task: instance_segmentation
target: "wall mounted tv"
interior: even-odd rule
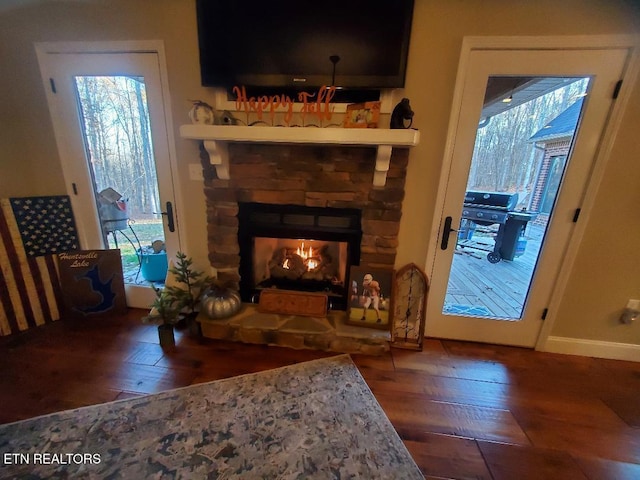
[[[231,87],[235,85],[254,87],[316,88],[326,84],[349,89],[399,88],[404,86],[414,0],[327,0],[320,2],[292,0],[196,0],[202,84],[208,86]]]

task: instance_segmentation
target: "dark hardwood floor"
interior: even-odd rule
[[[427,478],[474,479],[596,479],[640,479],[640,363],[541,353],[525,349],[451,341],[427,340],[423,352],[395,350],[381,357],[351,356]],[[177,332],[177,349],[167,354],[158,347],[156,326],[141,324],[142,310],[131,310],[125,317],[85,321],[59,321],[0,341],[0,424],[65,409],[105,402],[267,369],[331,355],[333,353],[194,339],[185,332]]]

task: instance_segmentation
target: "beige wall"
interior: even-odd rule
[[[204,202],[201,185],[188,179],[187,164],[199,161],[196,142],[181,140],[176,129],[187,121],[188,99],[214,100],[212,92],[199,85],[198,60],[194,0],[97,0],[81,2],[56,2],[10,10],[0,15],[0,102],[0,196],[62,194],[65,190],[51,125],[32,42],[157,39],[165,41],[182,200],[178,206],[185,214],[184,226],[188,235],[183,249],[201,263],[207,256]],[[428,246],[426,240],[431,227],[462,38],[471,35],[567,35],[640,33],[640,4],[631,0],[417,0],[405,93],[417,114],[413,125],[421,130],[422,143],[411,151],[397,265],[412,261],[424,265]],[[640,169],[639,164],[640,83],[624,86],[633,92],[598,194],[570,280],[552,335],[640,344],[640,322],[627,328],[619,325],[616,319],[628,298],[640,298],[640,257],[635,246],[640,238]]]

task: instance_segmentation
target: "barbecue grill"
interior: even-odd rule
[[[500,193],[496,192],[466,191],[462,215],[462,219],[469,220],[477,224],[487,226],[499,223],[499,228],[494,240],[494,249],[487,256],[487,260],[491,263],[497,263],[502,259],[511,261],[515,258],[518,240],[523,233],[527,223],[535,218],[537,214],[523,210],[519,211],[515,210],[518,200],[518,194]]]

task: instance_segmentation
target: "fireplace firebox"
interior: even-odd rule
[[[360,210],[354,209],[308,207],[297,205],[280,205],[256,203],[239,203],[238,220],[238,240],[240,251],[240,293],[243,301],[254,302],[262,289],[271,288],[327,293],[332,310],[345,310],[348,302],[348,291],[347,284],[350,265],[359,265],[362,235]]]

